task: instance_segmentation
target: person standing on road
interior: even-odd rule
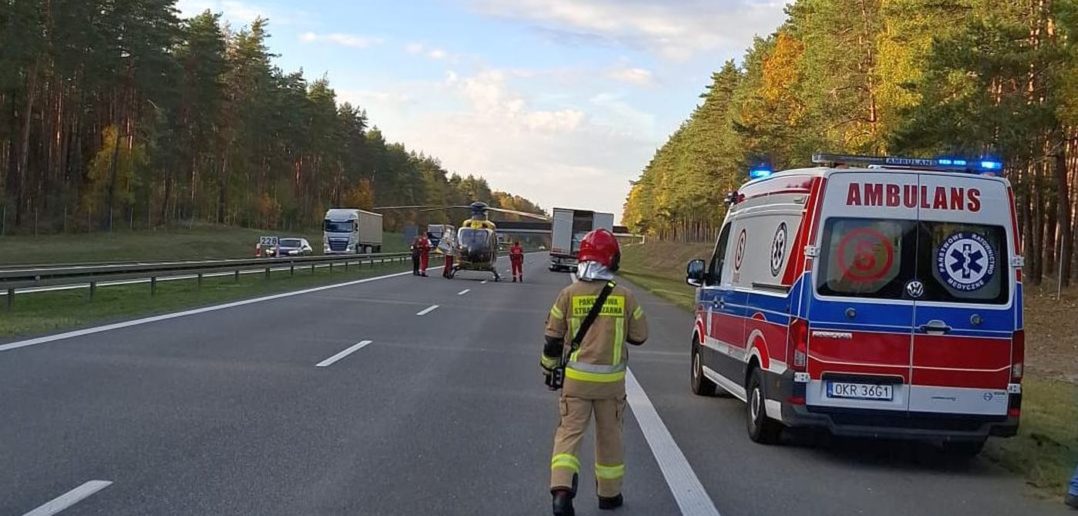
[[[431,245],[429,240],[425,234],[421,234],[418,238],[418,242],[417,243],[419,251],[419,275],[423,277],[428,277],[426,272],[428,267],[431,248]]]
[[[625,468],[623,456],[622,427],[626,404],[625,380],[627,355],[624,344],[641,345],[648,339],[648,329],[643,310],[630,290],[613,282],[620,258],[620,249],[616,239],[608,230],[600,229],[588,233],[581,241],[577,276],[581,280],[563,289],[549,312],[545,330],[545,343],[540,363],[546,373],[548,387],[558,389],[558,379],[564,372],[564,384],[559,403],[559,422],[555,435],[551,466],[550,488],[553,500],[553,513],[557,516],[574,516],[572,501],[576,494],[580,464],[578,456],[579,445],[593,415],[596,423],[595,472],[599,508],[606,511],[623,505],[621,489]]]
[[[419,236],[416,236],[413,241],[410,248],[413,267],[413,275],[418,276],[420,275],[420,251]]]
[[[453,269],[455,258],[458,252],[457,246],[451,236],[445,235],[440,243],[440,247],[443,249],[444,257],[443,277],[449,279],[453,278]]]
[[[524,252],[519,241],[515,241],[513,246],[510,249],[509,256],[511,263],[513,282],[517,282],[518,280],[523,283],[522,269],[524,258]]]
[[[1065,497],[1065,504],[1075,509],[1078,509],[1078,467],[1076,467],[1075,471],[1070,481],[1068,491]]]

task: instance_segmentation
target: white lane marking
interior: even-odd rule
[[[368,340],[364,340],[324,360],[316,365],[316,367],[326,367],[362,348],[372,343],[372,341]]]
[[[627,400],[672,493],[683,515],[719,516],[719,512],[663,422],[642,387],[637,381],[631,370],[626,370],[626,386]]]
[[[484,280],[480,282],[484,285],[488,283],[488,280]]]
[[[438,306],[440,305],[433,305],[415,314],[418,316],[422,316],[426,315],[440,307]]]
[[[470,289],[465,289],[461,291],[456,295],[461,296],[466,294],[471,291],[470,290]]]
[[[161,315],[68,332],[0,345],[0,352],[61,340],[155,322],[215,311],[262,302],[360,284],[412,274],[409,271],[336,284],[323,286],[251,299],[227,303],[208,307]]]
[[[54,515],[72,506],[82,500],[105,488],[113,483],[109,481],[93,480],[85,483],[33,510],[23,516],[49,516]]]

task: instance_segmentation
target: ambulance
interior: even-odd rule
[[[930,159],[817,154],[812,158],[817,167],[772,173],[764,168],[751,171],[751,180],[727,198],[729,209],[710,259],[689,262],[686,281],[697,288],[691,352],[691,388],[699,396],[724,391],[746,403],[748,435],[758,443],[777,443],[783,427],[825,429],[833,434],[934,441],[956,456],[976,456],[989,436],[1014,437],[1019,425],[1024,347],[1020,242],[1011,184],[998,176],[1003,164],[994,160]]]

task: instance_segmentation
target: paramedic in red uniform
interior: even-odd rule
[[[516,241],[510,249],[509,255],[512,268],[513,282],[523,281],[522,272],[522,267],[524,260],[524,252],[519,241]]]
[[[419,237],[416,245],[419,251],[420,264],[419,267],[419,275],[425,277],[427,276],[426,270],[428,269],[431,248],[431,244],[425,233]]]

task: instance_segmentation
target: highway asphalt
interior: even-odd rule
[[[0,516],[67,506],[63,514],[193,514],[534,515],[549,514],[548,471],[557,396],[543,386],[538,364],[544,318],[558,291],[569,283],[569,275],[545,271],[545,255],[528,255],[524,284],[483,282],[487,275],[461,272],[455,280],[400,275],[0,351]],[[693,478],[722,515],[781,514],[962,514],[1066,514],[1059,501],[1035,499],[1016,478],[980,458],[963,464],[944,460],[929,446],[890,442],[828,439],[797,434],[778,447],[752,444],[745,433],[744,406],[733,398],[697,398],[688,390],[690,314],[637,289],[650,321],[652,338],[643,348],[631,348],[630,369],[661,420],[645,415],[638,396],[626,421],[627,471],[623,515],[676,515],[693,496]],[[585,444],[577,514],[598,515],[591,469],[591,444]],[[673,444],[661,442],[665,431]]]

